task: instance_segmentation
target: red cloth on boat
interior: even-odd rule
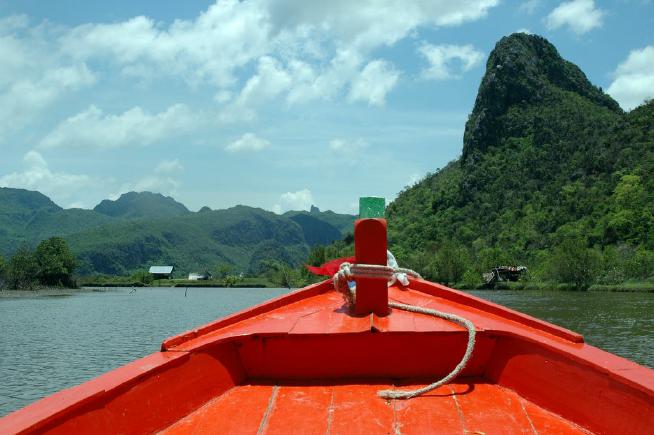
[[[316,266],[306,265],[305,266],[310,272],[316,275],[321,275],[332,276],[337,273],[342,263],[346,262],[355,263],[355,257],[353,256],[351,257],[337,258],[325,263],[320,266]]]

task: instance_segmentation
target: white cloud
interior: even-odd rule
[[[394,44],[422,27],[454,26],[482,19],[499,0],[465,0],[457,2],[446,0],[409,0],[401,2],[393,0],[352,2],[344,0],[325,2],[310,2],[295,0],[253,0],[245,2],[226,0],[217,2],[193,20],[177,20],[167,27],[143,16],[112,24],[86,24],[72,29],[60,38],[65,53],[81,61],[108,60],[117,65],[124,74],[141,76],[148,79],[159,76],[179,77],[191,84],[208,83],[222,89],[232,88],[238,85],[238,73],[257,61],[258,67],[239,92],[241,107],[286,93],[290,103],[331,97],[352,81],[351,101],[362,100],[381,105],[387,91],[394,86],[398,76],[384,63],[373,61],[366,65],[368,54],[378,47]],[[374,88],[366,81],[373,77],[383,78],[384,82]],[[216,100],[225,103],[227,94],[216,92]],[[343,57],[358,58],[354,64]]]
[[[409,178],[408,185],[408,186],[412,186],[419,182],[423,177],[418,173],[412,173]]]
[[[167,196],[173,196],[176,194],[180,184],[177,180],[171,177],[162,177],[153,175],[151,176],[147,176],[140,179],[130,188],[123,191],[122,193],[130,191],[134,191],[138,192],[145,191],[160,193]]]
[[[153,170],[152,173],[146,175],[131,182],[125,182],[113,193],[108,196],[112,200],[118,199],[123,194],[132,191],[138,192],[147,191],[156,193],[160,193],[167,196],[175,196],[181,184],[178,178],[179,174],[184,168],[177,159],[173,160],[161,160]]]
[[[364,51],[383,45],[391,45],[408,35],[417,28],[423,26],[454,26],[483,18],[491,8],[498,4],[499,0],[463,0],[455,2],[448,0],[383,0],[379,1],[367,0],[354,2],[347,0],[335,0],[327,2],[309,2],[301,0],[279,0],[270,3],[271,21],[275,29],[283,28],[301,29],[306,26],[328,33],[342,45],[347,45],[355,49]],[[307,36],[316,36],[307,32]]]
[[[36,74],[26,74],[20,78],[21,73],[15,71],[16,77],[10,78],[4,77],[4,81],[8,82],[5,87],[0,86],[0,136],[10,131],[21,128],[39,115],[41,111],[52,105],[67,92],[89,86],[95,82],[95,75],[83,63],[64,67],[52,67],[41,70]],[[3,51],[0,47],[0,58]]]
[[[292,77],[281,65],[278,60],[268,56],[264,56],[259,59],[257,71],[253,76],[248,79],[236,100],[225,109],[220,115],[220,120],[226,122],[247,121],[255,118],[255,113],[254,108],[276,97],[290,88],[292,81]],[[222,97],[226,103],[229,98]]]
[[[168,25],[143,16],[111,23],[89,23],[70,28],[45,22],[33,26],[24,15],[0,19],[0,59],[4,60],[0,73],[0,140],[7,132],[23,128],[38,118],[40,112],[75,91],[95,84],[106,77],[115,77],[115,70],[130,78],[137,76],[145,86],[158,78],[179,80],[195,88],[201,85],[209,86],[217,104],[235,106],[233,113],[226,110],[219,117],[224,121],[249,120],[255,118],[257,106],[269,100],[279,98],[291,105],[321,99],[329,100],[344,97],[350,102],[363,101],[373,105],[382,105],[388,92],[396,85],[400,75],[387,61],[370,59],[371,52],[381,47],[392,45],[426,27],[455,26],[482,19],[500,0],[405,0],[308,2],[297,0],[220,0],[192,19],[176,20]],[[107,72],[98,77],[94,71]]]
[[[525,28],[521,28],[517,30],[516,29],[516,33],[523,33],[528,35],[532,35],[534,33],[529,30],[530,29]]]
[[[183,170],[183,166],[182,166],[177,158],[173,160],[161,160],[155,169],[155,173],[170,173],[179,171]]]
[[[597,8],[593,0],[571,0],[560,4],[546,17],[545,22],[547,26],[550,30],[566,26],[572,31],[579,35],[586,33],[595,28],[601,27],[603,23],[603,17],[606,13],[602,10]]]
[[[226,103],[230,101],[233,97],[232,93],[230,91],[224,90],[220,90],[215,94],[214,99],[217,102],[223,104],[221,103]]]
[[[331,100],[337,97],[338,93],[361,72],[361,66],[363,62],[363,57],[359,52],[349,49],[339,49],[327,65],[319,69],[314,67],[308,63],[295,60],[288,65],[293,74],[293,85],[287,96],[287,102],[291,104],[298,103],[304,103],[318,99]]]
[[[83,59],[110,59],[122,68],[124,74],[148,77],[162,75],[181,77],[191,84],[205,82],[222,87],[231,85],[235,82],[234,71],[266,53],[269,42],[270,25],[267,18],[267,12],[257,1],[245,2],[227,0],[218,2],[211,6],[194,20],[177,20],[167,27],[160,25],[150,18],[139,16],[126,21],[109,24],[86,24],[73,29],[60,39],[65,51],[71,55]]]
[[[67,201],[76,194],[79,194],[96,183],[91,177],[84,175],[71,174],[63,172],[53,172],[44,158],[39,152],[33,150],[28,152],[24,155],[23,160],[25,167],[24,171],[11,173],[0,177],[0,186],[5,187],[22,188],[30,190],[37,190],[52,198],[55,202],[62,203]]]
[[[329,146],[332,151],[339,153],[347,153],[348,155],[355,154],[363,150],[368,147],[368,143],[364,140],[360,138],[355,140],[347,140],[339,138],[335,138],[329,142]]]
[[[471,45],[435,45],[424,43],[419,47],[418,52],[429,62],[429,68],[422,70],[422,76],[427,79],[441,80],[453,78],[458,78],[461,72],[466,72],[481,64],[485,56],[482,52],[476,49]],[[458,61],[459,67],[455,68],[454,61]]]
[[[641,49],[632,50],[625,61],[620,64],[614,74],[614,79],[607,91],[612,96],[619,102],[623,109],[630,110],[644,102],[644,100],[654,98],[654,44]]]
[[[43,111],[66,96],[96,83],[96,77],[83,60],[72,60],[61,54],[53,42],[60,33],[58,29],[46,23],[31,27],[27,17],[20,15],[0,19],[0,57],[2,64],[0,71],[0,141],[5,139],[7,134],[25,127],[36,121]]]
[[[359,75],[355,77],[352,83],[348,97],[349,101],[363,101],[367,102],[371,105],[382,106],[385,102],[385,96],[396,84],[400,75],[398,71],[388,62],[381,60],[373,60],[366,65]]]
[[[225,148],[225,150],[232,153],[241,152],[252,151],[254,152],[262,150],[270,146],[270,142],[264,139],[258,137],[252,133],[244,133],[241,137],[227,145]]]
[[[40,142],[39,146],[43,148],[75,147],[115,148],[120,147],[149,145],[168,137],[181,134],[190,131],[201,122],[199,116],[193,113],[184,104],[178,104],[168,108],[165,112],[152,115],[137,106],[118,115],[106,114],[100,109],[93,105],[85,111],[71,117],[61,123]]]
[[[325,47],[315,45],[329,39],[335,40],[338,46],[365,51],[384,45],[391,45],[421,26],[453,26],[482,19],[499,0],[465,0],[454,2],[447,0],[393,0],[352,2],[345,0],[325,2],[310,2],[299,0],[252,0],[247,2],[224,0],[215,3],[194,20],[177,20],[167,27],[141,16],[113,24],[86,24],[75,28],[61,39],[68,53],[81,59],[111,57],[122,66],[124,72],[146,71],[150,73],[181,74],[190,79],[208,80],[220,85],[232,83],[234,69],[266,54],[278,52],[287,57],[294,57],[298,55],[321,56]]]
[[[519,8],[521,11],[530,15],[535,14],[536,10],[540,8],[543,2],[543,0],[529,0],[522,3]]]
[[[288,72],[283,69],[278,61],[268,56],[265,56],[259,59],[257,73],[248,80],[242,90],[237,100],[237,104],[244,105],[251,103],[258,103],[275,97],[288,89],[291,85],[292,78]]]
[[[287,192],[281,195],[279,199],[279,202],[272,207],[273,211],[278,214],[281,214],[287,211],[294,210],[310,210],[311,205],[315,204],[311,191],[307,188],[294,192]]]

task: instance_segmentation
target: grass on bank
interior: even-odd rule
[[[525,281],[520,281],[516,282],[499,282],[493,287],[489,287],[481,284],[473,285],[466,283],[451,284],[452,288],[463,290],[515,290],[538,291],[582,291],[573,284],[565,283]],[[630,281],[617,284],[606,285],[596,284],[590,286],[586,291],[597,292],[654,292],[654,282],[644,281]]]
[[[248,288],[264,287],[273,288],[279,287],[279,285],[264,277],[246,277],[235,280],[216,279],[208,280],[167,279],[152,280],[148,282],[137,280],[129,276],[92,276],[78,279],[78,284],[83,287],[188,287],[212,287],[221,288],[225,287]]]

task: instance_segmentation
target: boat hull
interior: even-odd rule
[[[654,371],[584,343],[581,335],[446,287],[420,280],[412,280],[409,288],[389,287],[390,300],[451,312],[472,320],[478,333],[472,358],[455,382],[412,400],[385,400],[377,396],[377,390],[410,388],[425,385],[449,373],[465,352],[467,331],[453,323],[423,315],[393,309],[388,316],[352,316],[328,280],[166,340],[160,351],[69,390],[65,390],[0,419],[0,433],[197,433],[356,432],[365,433],[463,433],[467,432],[500,433],[647,433],[654,425]]]

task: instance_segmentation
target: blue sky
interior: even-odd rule
[[[590,1],[404,0],[310,2],[298,0],[92,2],[25,0],[0,3],[0,185],[42,191],[63,207],[91,208],[104,198],[115,198],[123,192],[149,190],[173,196],[194,211],[205,205],[215,209],[245,204],[280,212],[316,206],[341,212],[355,212],[358,196],[377,195],[392,199],[400,190],[461,155],[464,123],[472,107],[488,54],[501,37],[517,31],[540,34],[552,42],[564,57],[580,66],[592,82],[609,92],[627,111],[654,95],[654,2],[642,0]]]

